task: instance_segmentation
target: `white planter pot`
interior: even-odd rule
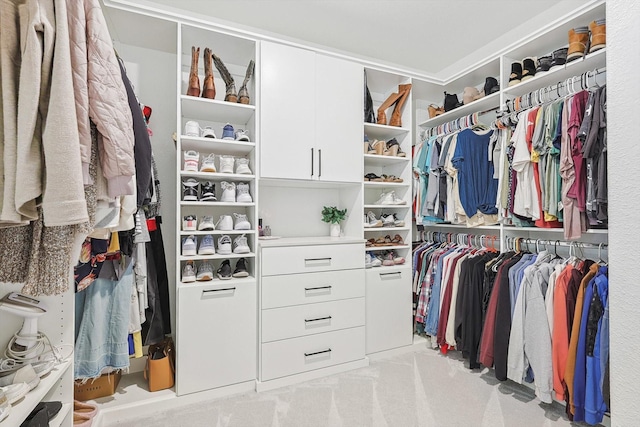
[[[340,224],[330,224],[330,236],[333,237],[339,237],[341,229],[340,228]]]

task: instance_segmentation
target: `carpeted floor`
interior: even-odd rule
[[[457,426],[506,427],[525,427],[571,426],[560,404],[545,405],[535,398],[532,390],[511,382],[501,383],[495,379],[492,370],[470,371],[455,353],[444,356],[433,350],[422,349],[372,363],[365,368],[262,393],[249,393],[160,413],[152,417],[118,424],[119,427],[229,427],[233,426],[298,427],[326,426],[335,427],[367,426],[394,427],[428,426],[439,427]]]

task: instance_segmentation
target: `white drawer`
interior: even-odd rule
[[[347,270],[327,272],[263,277],[261,279],[261,308],[265,309],[338,300],[343,299],[361,297],[365,296],[365,273],[363,268],[358,270]]]
[[[340,244],[333,245],[299,246],[283,247],[263,248],[261,260],[262,276],[335,270],[364,268],[363,244]]]
[[[365,298],[355,298],[350,299],[312,304],[262,310],[262,342],[267,342],[332,331],[365,325]]]
[[[364,327],[358,327],[343,330],[278,341],[262,344],[261,375],[261,380],[264,381],[335,365],[365,358],[365,334]]]
[[[383,267],[366,270],[366,353],[368,354],[412,344],[413,336],[412,306],[413,302],[411,271],[411,266],[406,265],[397,267]]]

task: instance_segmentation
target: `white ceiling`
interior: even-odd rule
[[[496,52],[504,42],[514,42],[586,2],[583,0],[326,0],[180,0],[150,0],[175,10],[186,10],[201,18],[210,17],[217,22],[232,23],[270,35],[281,35],[289,39],[299,40],[368,58],[374,58],[409,69],[447,78],[464,58],[467,62],[481,59],[492,52]],[[145,0],[132,0],[138,3],[150,3]]]

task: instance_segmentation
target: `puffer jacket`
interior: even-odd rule
[[[91,154],[90,118],[95,124],[104,142],[99,146],[100,160],[104,176],[107,180],[109,196],[116,197],[135,194],[134,178],[135,170],[133,122],[125,88],[104,16],[97,0],[66,0],[67,5],[74,89],[85,184],[91,184],[88,171]]]

